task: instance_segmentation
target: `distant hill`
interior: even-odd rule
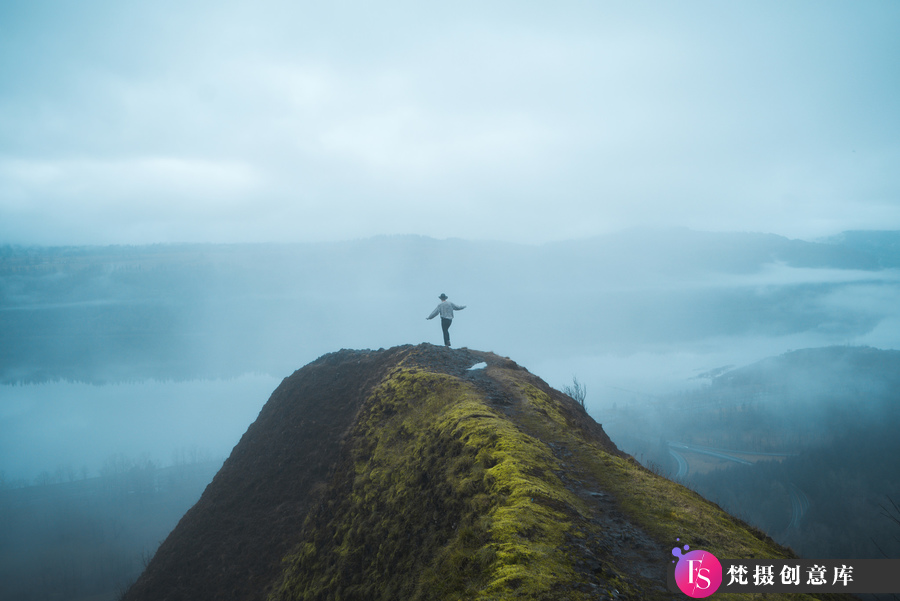
[[[669,230],[633,230],[587,239],[538,245],[401,236],[318,244],[171,245],[91,247],[0,247],[0,383],[69,380],[97,382],[232,376],[253,371],[279,375],[331,349],[390,346],[427,339],[423,320],[441,292],[472,309],[463,316],[468,324],[466,345],[494,349],[515,348],[524,358],[549,353],[568,356],[631,351],[664,345],[685,345],[712,338],[747,336],[826,335],[833,344],[866,334],[884,320],[899,317],[889,294],[897,280],[883,269],[900,265],[895,232],[856,232],[822,243],[793,240],[771,234],[699,232],[673,228]],[[880,289],[883,294],[864,304],[855,300]]]
[[[679,479],[806,557],[837,557],[874,558],[900,556],[900,540],[888,509],[900,494],[900,351],[847,345],[795,350],[722,373],[708,373],[709,385],[652,400],[652,406],[623,406],[606,412],[610,433],[622,448]],[[802,497],[805,508],[800,514],[794,511]],[[679,466],[677,457],[688,460]]]
[[[511,360],[491,353],[421,344],[376,351],[342,351],[322,356],[282,382],[201,498],[161,546],[144,573],[124,597],[125,601],[204,600],[542,599],[566,601],[596,599],[671,599],[665,588],[665,574],[676,539],[726,558],[792,556],[790,552],[694,493],[644,469],[617,448],[575,401],[550,387]]]
[[[824,242],[841,247],[853,249],[876,259],[882,267],[900,267],[900,231],[845,231],[837,236],[826,239]]]
[[[871,404],[887,400],[893,404],[895,395],[900,393],[900,351],[850,345],[796,350],[712,377],[710,395],[733,397],[742,391],[762,401],[778,396],[777,401],[791,400],[794,412],[802,408],[796,405],[801,401],[814,403],[819,406],[851,402],[869,409]]]

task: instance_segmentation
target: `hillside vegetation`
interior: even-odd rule
[[[775,539],[808,558],[875,558],[900,556],[900,546],[889,508],[900,499],[900,438],[896,437],[900,422],[900,352],[863,347],[843,346],[793,351],[711,377],[708,385],[684,393],[656,399],[652,405],[626,404],[607,413],[615,422],[610,429],[619,444],[637,457],[673,474],[678,470],[670,451],[685,454],[692,466],[682,479],[692,488],[770,534]],[[668,446],[666,442],[720,450],[751,463],[717,459]],[[791,510],[801,497],[808,505],[800,515]]]
[[[283,381],[198,503],[163,544],[143,575],[125,597],[126,601],[177,599],[365,600],[432,599],[669,599],[664,577],[676,539],[724,558],[790,557],[792,553],[684,487],[649,472],[619,450],[579,405],[508,359],[493,354],[423,345],[378,351],[343,351],[324,356]],[[484,369],[468,369],[483,361]]]

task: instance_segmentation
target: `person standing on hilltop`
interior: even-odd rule
[[[459,306],[449,301],[447,295],[442,293],[439,297],[441,302],[426,319],[429,320],[440,314],[441,318],[441,322],[445,346],[450,346],[449,329],[452,323],[453,315],[454,310],[463,310],[466,306]]]

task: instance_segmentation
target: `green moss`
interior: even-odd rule
[[[696,548],[703,548],[722,558],[789,558],[795,556],[790,550],[780,546],[762,532],[733,517],[699,495],[683,486],[649,472],[633,459],[613,455],[596,442],[588,441],[571,427],[571,420],[566,418],[560,404],[533,385],[512,380],[534,412],[521,420],[528,430],[541,438],[558,442],[573,452],[571,462],[578,470],[589,473],[607,493],[613,493],[619,507],[631,522],[639,526],[660,543],[661,548],[674,547],[677,539]],[[810,595],[750,595],[728,594],[730,599],[846,599],[840,595],[828,595],[817,597]]]
[[[560,467],[547,446],[525,433],[490,407],[473,387],[450,376],[411,369],[398,369],[383,381],[366,404],[350,437],[356,442],[347,460],[353,467],[321,509],[306,522],[303,546],[286,559],[285,575],[272,599],[408,598],[413,599],[579,599],[579,593],[559,589],[578,580],[569,557],[561,549],[582,501],[567,491],[555,474]]]
[[[310,513],[300,537],[304,542],[286,558],[283,576],[271,596],[271,600],[391,600],[586,600],[615,589],[623,598],[670,598],[672,594],[653,589],[617,562],[611,550],[599,569],[575,565],[580,550],[602,539],[602,523],[592,517],[593,509],[567,488],[559,476],[578,472],[615,497],[623,514],[659,542],[663,560],[677,538],[726,558],[785,557],[788,552],[687,489],[648,472],[633,461],[610,453],[599,442],[589,441],[577,426],[574,410],[535,385],[527,372],[494,366],[487,371],[512,399],[502,414],[471,384],[455,377],[411,367],[396,368],[373,390],[349,435],[345,455],[319,506]]]

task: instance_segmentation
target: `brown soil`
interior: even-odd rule
[[[388,368],[393,368],[408,346],[377,352],[343,350],[323,356],[285,379],[273,393],[255,422],[251,425],[196,505],[185,515],[159,549],[145,571],[124,597],[125,601],[257,600],[266,598],[270,586],[281,570],[281,560],[292,548],[318,488],[322,488],[339,455],[344,435],[353,423],[357,410]]]

